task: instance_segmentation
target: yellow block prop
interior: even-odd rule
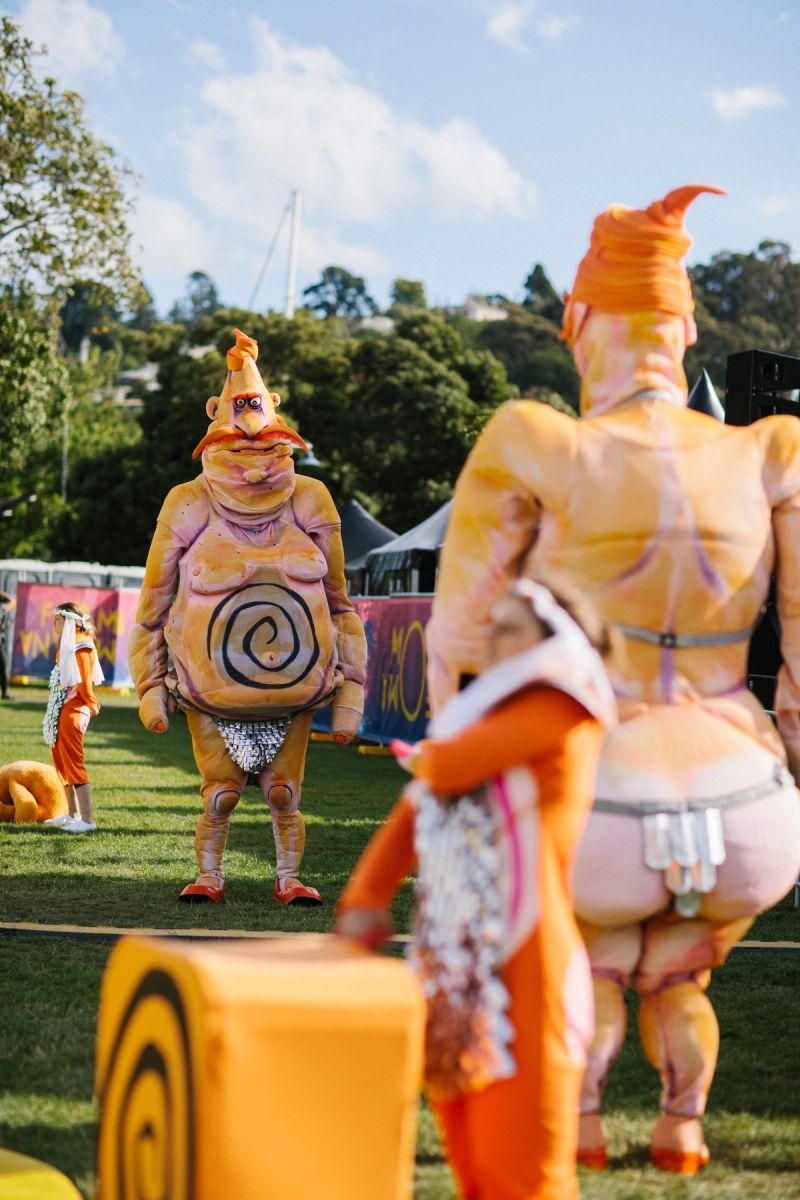
[[[294,1196],[315,1200],[404,1200],[411,1195],[417,1097],[421,1080],[424,1006],[416,980],[402,962],[368,956],[338,939],[319,935],[275,943],[198,946],[135,938],[123,940],[113,952],[103,982],[97,1040],[96,1091],[101,1106],[97,1200],[154,1195],[166,1200],[280,1200]]]
[[[0,1196],[5,1200],[81,1200],[80,1193],[74,1185],[62,1174],[48,1165],[28,1156],[6,1150],[0,1149]]]

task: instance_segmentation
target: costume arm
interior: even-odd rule
[[[571,471],[575,449],[576,421],[547,405],[517,400],[501,407],[488,423],[471,452],[457,482],[452,513],[442,554],[432,619],[428,627],[429,689],[434,712],[457,690],[461,674],[478,674],[485,666],[489,613],[512,579],[520,574],[525,557],[535,539],[542,509],[558,512],[571,491]]]
[[[311,537],[324,555],[327,565],[324,587],[329,608],[337,635],[337,654],[344,681],[334,700],[333,734],[342,740],[350,740],[358,731],[363,713],[366,669],[366,639],[362,623],[348,595],[344,569],[344,554],[341,536],[341,523],[332,498],[323,484],[308,477],[299,477],[294,502],[295,511],[305,532]]]
[[[796,417],[768,418],[759,424],[772,434],[767,461],[767,484],[773,506],[772,520],[777,552],[776,570],[778,611],[781,629],[781,648],[783,661],[778,674],[776,696],[777,723],[787,751],[788,763],[796,781],[800,781],[800,431]]]
[[[91,647],[86,646],[76,648],[76,659],[80,675],[80,681],[76,686],[76,695],[82,705],[88,706],[93,712],[99,712],[100,706],[94,693],[92,676],[93,672],[93,656]]]
[[[555,748],[578,723],[593,719],[579,702],[555,688],[534,686],[493,710],[479,722],[452,738],[431,740],[421,743],[410,764],[415,776],[423,779],[439,794],[461,794],[472,790],[504,771],[534,759]]]
[[[414,833],[415,807],[409,795],[402,795],[385,822],[372,837],[355,868],[338,902],[337,909],[340,914],[354,907],[385,911],[389,906],[402,881],[415,868]]]
[[[148,554],[135,624],[130,635],[128,652],[131,675],[140,700],[140,716],[144,724],[153,731],[162,732],[166,729],[166,692],[164,681],[167,671],[167,648],[164,629],[177,588],[179,563],[184,553],[207,523],[208,505],[201,482],[196,481],[173,489],[164,502]]]

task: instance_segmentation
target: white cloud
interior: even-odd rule
[[[471,122],[458,117],[434,128],[403,117],[326,48],[288,43],[260,19],[253,19],[249,31],[251,66],[239,59],[235,73],[224,65],[208,71],[200,95],[175,143],[185,162],[189,189],[211,223],[241,244],[267,246],[292,188],[301,187],[304,198],[301,266],[314,271],[327,262],[343,261],[358,271],[386,271],[390,265],[359,238],[352,240],[341,233],[343,224],[379,227],[402,213],[414,212],[425,221],[531,215],[537,192]]]
[[[528,48],[523,39],[522,35],[532,16],[536,6],[536,0],[500,0],[500,3],[493,2],[488,5],[486,30],[490,38],[517,52],[528,53]]]
[[[569,32],[579,26],[581,20],[575,15],[548,15],[538,21],[536,28],[542,38],[549,41],[559,41]]]
[[[43,44],[49,50],[45,58],[37,60],[39,73],[52,75],[65,84],[75,83],[87,74],[112,75],[124,55],[124,43],[114,28],[112,19],[105,11],[92,5],[88,0],[24,0],[19,15],[19,22],[24,32],[37,48]]]
[[[486,19],[486,32],[490,38],[518,53],[529,53],[529,48],[524,35],[530,30],[546,41],[558,41],[580,24],[579,18],[573,15],[552,13],[540,10],[539,0],[478,0],[479,6]]]
[[[200,65],[211,71],[218,72],[224,70],[225,62],[224,56],[217,43],[201,40],[195,40],[190,45],[190,52]]]
[[[800,212],[800,193],[785,193],[783,194],[774,194],[763,198],[758,207],[761,214],[769,218],[780,217]]]
[[[151,280],[180,274],[185,275],[196,269],[207,269],[217,258],[222,246],[222,239],[206,226],[203,221],[182,202],[145,192],[138,197],[132,223],[134,244],[142,246],[141,263],[144,279]]]
[[[728,90],[716,89],[711,96],[712,105],[718,116],[727,121],[734,121],[743,119],[758,111],[773,109],[785,106],[787,102],[780,92],[773,88],[765,86],[743,86]]]

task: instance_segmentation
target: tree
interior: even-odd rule
[[[131,175],[109,146],[98,140],[86,125],[82,99],[76,92],[59,90],[53,78],[37,79],[32,69],[33,46],[9,17],[3,17],[0,29],[0,274],[16,286],[33,285],[44,292],[60,292],[80,278],[107,285],[113,297],[128,294],[137,286],[137,275],[129,255],[130,235],[127,224],[131,204],[125,192]]]
[[[560,325],[563,315],[563,302],[540,263],[536,263],[524,283],[525,297],[523,301],[523,306],[540,315]]]
[[[695,317],[698,328],[698,343],[687,351],[685,364],[688,379],[692,382],[702,368],[706,368],[717,388],[724,389],[728,354],[759,347],[781,353],[797,354],[800,343],[800,263],[792,261],[790,247],[784,242],[763,241],[755,251],[747,253],[723,251],[713,256],[710,262],[689,268],[696,305]]]
[[[420,281],[401,278],[396,278],[392,286],[391,293],[391,306],[398,306],[425,309],[427,304],[424,284]]]
[[[195,270],[187,278],[187,285],[185,297],[176,302],[169,315],[172,323],[181,323],[190,328],[194,328],[202,319],[215,313],[221,306],[217,286],[205,271]]]
[[[79,353],[85,338],[106,350],[112,349],[119,324],[119,314],[110,302],[107,289],[99,289],[91,283],[76,282],[70,289],[60,311],[61,333],[66,348],[73,353]]]
[[[415,311],[406,313],[396,324],[395,330],[398,337],[413,342],[438,362],[452,364],[463,350],[463,342],[457,329],[437,314],[427,311]]]
[[[146,464],[141,449],[141,430],[137,418],[112,400],[120,355],[117,351],[105,352],[92,345],[87,362],[71,359],[68,363],[70,396],[67,498],[51,539],[50,550],[60,558],[74,558],[105,562],[141,562],[138,542],[141,502],[138,479],[145,474]]]
[[[355,318],[367,315],[373,315],[378,311],[375,302],[367,292],[365,280],[338,266],[327,266],[323,271],[320,281],[304,289],[304,296],[309,298],[308,307],[326,317],[341,316]]]
[[[58,465],[60,459],[61,417],[68,395],[67,371],[57,351],[57,326],[46,319],[28,292],[16,292],[8,287],[0,291],[0,393],[6,400],[0,404],[0,498],[36,492],[39,497],[33,510],[24,505],[14,511],[13,517],[0,521],[0,558],[20,553],[37,554],[43,549],[49,535],[49,519],[58,511],[58,503],[48,505],[46,495],[57,491]]]
[[[571,355],[559,336],[559,326],[554,322],[522,306],[509,306],[509,316],[503,321],[487,322],[481,326],[477,341],[480,347],[491,352],[504,366],[510,382],[522,394],[526,394],[533,388],[544,388],[557,392],[573,407],[577,407],[579,392],[579,380]]]

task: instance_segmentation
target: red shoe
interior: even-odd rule
[[[651,1155],[653,1164],[659,1170],[680,1175],[691,1176],[696,1174],[710,1162],[710,1153],[707,1146],[703,1145],[699,1152],[677,1150],[669,1148],[652,1146]]]
[[[603,1171],[608,1170],[609,1164],[608,1153],[606,1147],[602,1146],[578,1149],[576,1157],[577,1164],[591,1170]]]
[[[196,882],[186,886],[180,894],[179,901],[187,903],[204,903],[211,902],[217,904],[224,900],[225,893],[224,885],[213,885]]]
[[[273,892],[273,898],[279,903],[287,905],[308,906],[317,906],[323,903],[322,898],[318,890],[298,882],[281,888],[279,881],[276,877]]]

